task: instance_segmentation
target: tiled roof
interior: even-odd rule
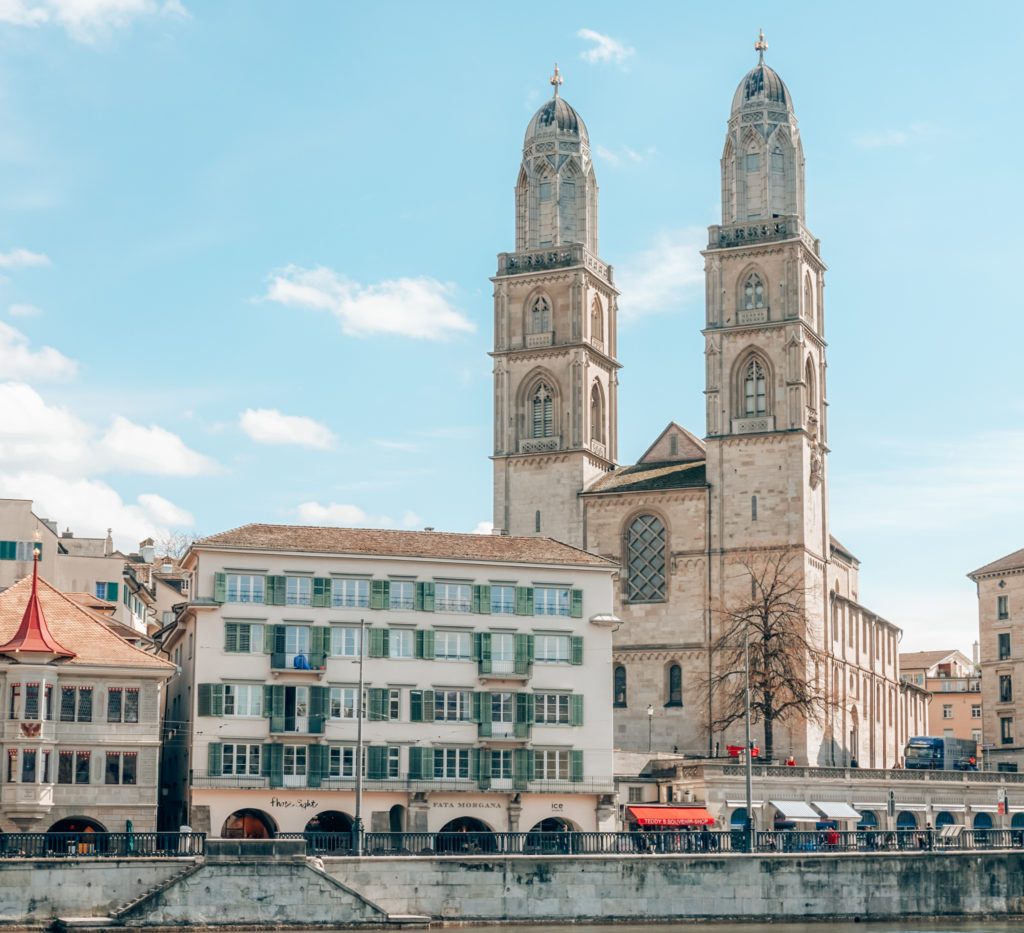
[[[1003,572],[1013,570],[1024,569],[1024,548],[1003,557],[968,574],[969,578],[985,574]]]
[[[549,538],[334,527],[258,524],[254,523],[203,538],[192,544],[196,548],[224,547],[256,550],[424,558],[476,561],[491,561],[605,567],[616,566],[607,560]]]
[[[40,578],[38,585],[38,598],[52,636],[64,647],[75,652],[75,657],[58,663],[65,665],[90,664],[128,666],[150,669],[172,670],[175,666],[170,662],[147,653],[117,636],[104,621]],[[26,578],[0,593],[0,644],[8,642],[17,631],[31,592],[31,578]]]
[[[941,651],[924,651],[908,653],[901,653],[899,657],[900,671],[908,670],[928,669],[954,654],[958,652],[955,648]]]
[[[117,604],[113,602],[97,597],[87,592],[71,591],[65,591],[63,594],[77,603],[92,611],[96,611],[107,612],[116,610]]]
[[[661,490],[690,487],[701,487],[706,485],[705,461],[683,463],[674,462],[644,463],[624,467],[608,472],[595,481],[583,494]]]

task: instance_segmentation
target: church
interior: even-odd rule
[[[618,462],[617,312],[620,298],[610,264],[599,256],[597,183],[588,131],[581,116],[560,94],[561,77],[555,68],[553,95],[528,122],[515,192],[515,251],[500,253],[494,283],[494,532],[548,536],[618,563],[613,673],[616,748],[700,756],[724,755],[744,742],[743,718],[730,717],[743,676],[719,683],[735,652],[727,637],[734,608],[750,602],[760,582],[755,567],[782,566],[801,603],[801,647],[788,661],[810,700],[807,708],[774,720],[773,756],[811,765],[894,767],[923,714],[924,692],[899,681],[899,627],[859,604],[859,561],[830,534],[824,264],[820,243],[806,226],[803,147],[790,91],[766,61],[763,33],[754,46],[759,58],[733,94],[721,161],[721,214],[703,251],[706,282],[705,368],[706,421],[702,438],[672,420],[633,465]],[[753,745],[765,741],[763,720],[754,724]]]

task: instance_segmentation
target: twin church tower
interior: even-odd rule
[[[791,552],[805,595],[812,653],[800,660],[809,681],[843,699],[847,661],[834,652],[825,633],[838,596],[856,603],[856,563],[829,536],[823,289],[825,267],[805,222],[803,151],[791,97],[780,76],[765,63],[763,34],[755,46],[759,59],[734,93],[721,165],[721,223],[711,227],[705,257],[706,289],[706,425],[702,441],[672,421],[635,465],[618,464],[617,290],[612,267],[598,256],[598,189],[587,129],[578,113],[561,97],[556,65],[553,96],[535,113],[527,128],[515,194],[515,252],[500,253],[494,284],[494,528],[513,535],[546,535],[620,563],[614,672],[616,746],[647,751],[649,728],[655,748],[705,755],[738,739],[739,727],[718,731],[711,725],[719,716],[707,685],[717,662],[711,647],[721,627],[721,608],[750,595],[750,573],[742,568],[752,552]],[[866,732],[854,708],[831,711],[826,723],[795,721],[776,729],[776,752],[814,763],[841,763],[842,757],[893,757],[893,729]]]

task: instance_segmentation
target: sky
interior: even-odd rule
[[[86,536],[112,532],[122,550],[167,533],[209,534],[254,521],[483,531],[491,518],[491,284],[497,253],[514,248],[513,192],[526,123],[551,92],[548,80],[556,60],[565,79],[561,92],[588,124],[600,190],[600,252],[620,285],[620,461],[633,463],[671,419],[704,434],[702,244],[720,216],[719,163],[733,91],[757,58],[752,45],[763,27],[772,64],[792,92],[807,161],[807,222],[826,259],[831,532],[861,560],[860,602],[904,629],[903,649],[969,649],[977,634],[977,596],[965,573],[1023,546],[1024,389],[1022,385],[1021,185],[1012,181],[1023,139],[1015,108],[1024,7],[1017,4],[907,3],[807,4],[561,3],[522,14],[499,4],[115,0],[0,0],[0,496],[34,499],[36,513]]]

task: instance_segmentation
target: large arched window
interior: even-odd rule
[[[600,387],[595,383],[592,388],[590,405],[591,435],[592,440],[602,443],[605,441],[604,432],[604,423],[603,402],[601,394]]]
[[[619,665],[614,668],[613,685],[613,703],[614,707],[623,708],[627,707],[627,680],[626,671],[625,666]]]
[[[668,669],[668,688],[667,692],[668,696],[666,704],[667,707],[682,707],[682,687],[681,666],[678,664],[672,664]]]
[[[805,379],[807,390],[807,407],[815,412],[817,408],[817,400],[813,365],[810,358],[808,358],[805,367]]]
[[[815,324],[813,294],[810,276],[805,274],[803,295],[804,301],[804,314],[814,328]]]
[[[536,438],[553,436],[553,407],[552,392],[546,384],[541,383],[533,395],[531,402],[531,436]]]
[[[603,310],[600,299],[595,296],[592,307],[591,316],[591,338],[602,342],[604,338],[604,331]]]
[[[765,369],[759,359],[751,359],[744,368],[743,379],[744,416],[749,417],[764,415],[767,409]]]
[[[626,554],[627,566],[626,599],[630,602],[659,602],[665,600],[666,586],[666,538],[664,524],[655,515],[640,515],[629,524],[626,539]]]
[[[534,301],[531,307],[529,319],[529,323],[530,333],[536,334],[541,333],[545,333],[551,330],[551,322],[550,303],[545,296],[538,296]]]
[[[758,275],[755,273],[750,275],[745,284],[743,296],[743,306],[745,310],[759,309],[765,307],[765,289],[762,281]]]

